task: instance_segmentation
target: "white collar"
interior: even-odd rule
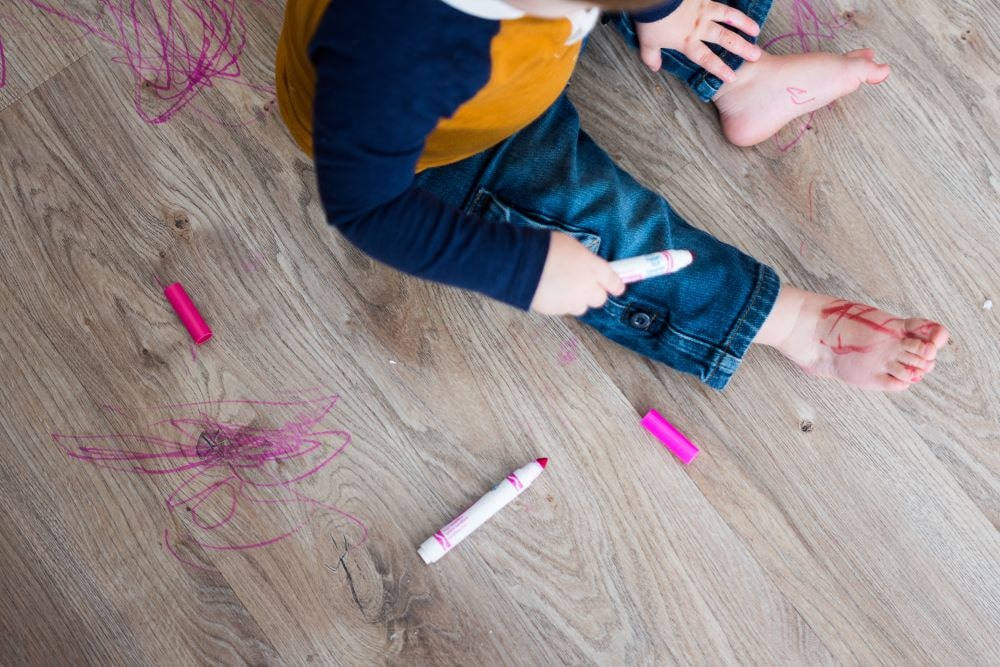
[[[461,12],[480,18],[496,20],[522,18],[525,13],[500,0],[442,0],[446,4]]]
[[[446,4],[461,12],[480,18],[494,20],[515,19],[524,17],[526,13],[513,7],[502,0],[442,0]],[[599,19],[600,11],[596,6],[589,9],[579,11],[565,17],[571,24],[571,31],[566,43],[572,44],[578,41],[591,32]]]

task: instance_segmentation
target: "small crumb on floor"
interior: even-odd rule
[[[982,305],[983,310],[991,310],[993,306],[993,302],[989,299],[986,299]]]
[[[394,365],[398,363],[397,362],[396,360],[389,360],[389,363]]]

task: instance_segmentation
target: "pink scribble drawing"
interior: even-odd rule
[[[578,357],[578,342],[576,338],[571,338],[564,341],[561,346],[558,361],[560,366],[566,366],[574,362]]]
[[[322,395],[316,398],[281,401],[225,400],[163,406],[153,409],[176,415],[151,423],[149,432],[72,435],[52,433],[53,439],[70,458],[110,470],[160,478],[174,477],[164,503],[172,516],[184,529],[179,536],[167,526],[162,537],[165,550],[182,563],[197,568],[202,567],[181,557],[176,546],[184,543],[213,551],[244,550],[268,546],[297,534],[322,512],[338,515],[357,528],[360,536],[348,550],[359,548],[367,539],[368,529],[360,519],[327,502],[308,496],[299,489],[302,482],[324,469],[346,450],[352,439],[347,431],[322,426],[339,400],[339,395]],[[257,418],[284,422],[277,428],[227,422],[210,414],[238,410],[253,410]]]
[[[0,88],[5,88],[7,71],[6,58],[2,35],[0,35]]]
[[[849,24],[849,20],[841,18],[836,8],[827,0],[790,0],[791,5],[790,14],[792,31],[774,37],[760,46],[765,50],[775,44],[788,40],[797,42],[798,52],[807,53],[821,49],[823,40],[833,40],[841,30]],[[801,141],[807,131],[813,128],[816,111],[809,112],[791,140],[783,144],[778,135],[773,138],[780,153],[787,152]],[[792,97],[794,103],[803,104],[814,99],[797,102]]]
[[[274,86],[245,82],[239,61],[247,45],[247,18],[235,0],[94,0],[97,13],[72,11],[65,2],[60,3],[61,9],[40,0],[21,0],[42,11],[62,19],[82,29],[84,35],[91,35],[113,47],[119,54],[111,60],[130,68],[134,77],[134,107],[140,118],[151,125],[165,122],[186,107],[222,125],[246,125],[253,120],[225,124],[192,104],[201,93],[222,83],[231,83],[270,97],[275,94]],[[255,4],[266,8],[265,0],[254,0]]]
[[[255,252],[242,261],[243,269],[248,273],[253,273],[265,267],[267,257],[261,252]]]
[[[791,100],[793,104],[798,105],[806,104],[815,100],[815,96],[803,99],[801,96],[809,94],[807,90],[796,87],[789,87],[785,89],[789,94]]]

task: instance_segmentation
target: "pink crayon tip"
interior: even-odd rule
[[[212,337],[213,333],[180,283],[173,283],[164,289],[164,294],[190,335],[195,344],[200,345],[206,342]]]
[[[662,444],[685,464],[690,464],[699,453],[699,449],[693,444],[675,427],[654,409],[651,409],[641,421],[642,426],[655,436]]]
[[[544,458],[540,458],[536,459],[536,462],[544,469],[547,465],[549,459],[546,457],[542,457]]]

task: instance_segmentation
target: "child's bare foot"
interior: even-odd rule
[[[734,145],[751,146],[768,139],[794,118],[825,106],[837,99],[856,90],[862,83],[877,84],[886,80],[891,72],[888,65],[876,63],[872,49],[862,49],[842,55],[827,53],[811,53],[777,56],[764,53],[758,61],[744,63],[737,72],[736,80],[722,86],[713,100],[719,112],[723,133]]]
[[[774,346],[808,372],[815,375],[836,377],[849,384],[865,389],[892,391],[905,389],[933,370],[937,353],[948,340],[949,333],[942,325],[928,320],[915,318],[907,319],[897,318],[873,307],[783,286],[773,310],[759,333],[755,342]]]

